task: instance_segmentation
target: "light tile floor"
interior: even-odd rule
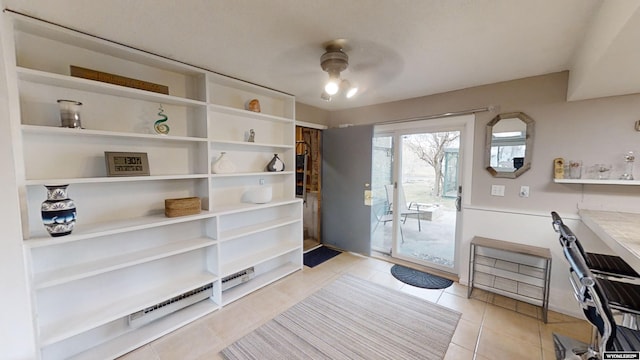
[[[342,274],[347,273],[408,293],[459,311],[462,315],[444,360],[472,359],[481,360],[541,359],[546,360],[555,360],[551,335],[554,331],[587,343],[590,338],[591,326],[585,321],[551,311],[548,323],[541,322],[541,308],[475,289],[472,299],[467,299],[467,288],[457,283],[444,290],[431,290],[413,287],[398,281],[390,274],[391,262],[344,253],[314,268],[307,267],[190,324],[158,339],[120,358],[122,360],[204,360],[221,359],[219,351]]]

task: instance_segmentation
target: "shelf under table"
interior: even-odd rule
[[[468,297],[470,297],[474,288],[478,288],[542,307],[543,313],[543,322],[547,322],[549,296],[549,288],[551,272],[551,254],[550,249],[475,236],[470,243],[468,286]],[[485,254],[478,255],[479,248],[490,249],[506,256],[493,257]],[[541,264],[536,267],[532,262]]]

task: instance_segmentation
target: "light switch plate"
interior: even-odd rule
[[[364,190],[364,205],[367,206],[372,206],[372,191],[370,190]]]
[[[491,195],[494,196],[504,196],[505,190],[505,186],[503,185],[492,185],[491,188]]]

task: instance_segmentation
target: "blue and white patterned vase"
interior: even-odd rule
[[[56,237],[67,235],[71,233],[74,228],[77,216],[75,204],[73,200],[68,198],[67,193],[67,185],[44,185],[47,189],[47,199],[41,204],[41,214],[44,226],[51,236]]]

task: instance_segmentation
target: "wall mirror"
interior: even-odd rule
[[[487,124],[486,135],[485,167],[494,177],[509,178],[516,178],[528,170],[531,166],[532,149],[534,126],[534,120],[522,112],[512,112],[498,115]]]

